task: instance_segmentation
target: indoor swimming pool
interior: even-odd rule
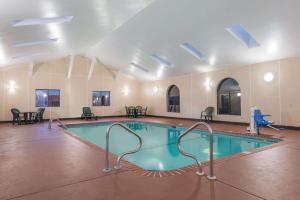
[[[142,142],[143,142],[141,150],[134,154],[126,155],[124,159],[146,170],[159,170],[161,171],[172,170],[194,164],[195,161],[185,156],[181,155],[176,146],[176,142],[180,134],[184,132],[187,128],[161,124],[144,122],[127,121],[122,123],[139,134],[142,138]],[[276,143],[277,141],[273,139],[266,139],[243,136],[218,132],[214,132],[214,159],[242,152],[253,150],[253,149]],[[84,124],[68,125],[68,129],[72,134],[96,145],[105,150],[105,145],[106,129],[111,123],[106,122],[104,123]],[[185,151],[195,155],[199,161],[205,161],[209,160],[209,132],[197,129],[193,131],[182,139],[181,144]],[[120,127],[112,127],[110,135],[110,151],[112,154],[119,155],[127,151],[135,149],[138,145],[138,140],[135,136],[128,133]]]

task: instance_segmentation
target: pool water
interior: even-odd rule
[[[155,123],[135,122],[129,121],[131,122],[122,122],[128,127],[137,132],[142,138],[143,143],[140,151],[134,154],[125,156],[124,159],[146,170],[158,170],[162,171],[167,170],[171,170],[194,164],[195,161],[187,157],[180,154],[177,148],[176,143],[177,139],[187,128],[166,125]],[[250,150],[272,144],[278,141],[227,134],[219,132],[214,132],[214,159]],[[209,133],[206,131],[198,130],[194,130],[183,138],[180,143],[185,151],[195,155],[199,161],[205,161],[209,160]],[[93,124],[68,125],[68,130],[72,132],[73,134],[98,146],[105,150],[105,145],[106,129],[112,123],[97,123]],[[110,138],[110,151],[112,154],[119,155],[126,151],[135,149],[138,145],[138,139],[121,128],[116,126],[111,129]]]

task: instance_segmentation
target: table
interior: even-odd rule
[[[38,112],[33,112],[30,111],[26,112],[21,112],[22,115],[23,113],[24,119],[25,124],[30,124],[34,123],[35,117],[37,113]]]

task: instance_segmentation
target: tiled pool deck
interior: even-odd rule
[[[102,173],[104,151],[87,144],[67,134],[60,128],[54,125],[52,131],[47,129],[48,123],[34,125],[14,126],[10,124],[0,124],[0,199],[47,199],[51,200],[62,199],[102,199],[109,200],[120,199],[124,200],[147,199],[181,199],[228,199],[233,200],[262,199],[276,199],[281,200],[298,199],[300,195],[300,131],[284,130],[281,134],[283,141],[277,145],[245,155],[234,156],[229,159],[224,159],[217,161],[215,167],[216,181],[209,181],[205,176],[201,177],[195,175],[193,168],[176,175],[169,174],[164,176],[159,173],[151,174],[145,172],[135,173],[133,168],[124,168],[120,171],[107,174]],[[213,129],[228,132],[245,133],[246,126],[216,123],[212,125]],[[194,121],[148,117],[137,119],[154,122],[180,124],[187,126],[193,125]],[[263,129],[262,133],[268,137],[279,136],[277,132],[270,129]],[[83,123],[86,121],[76,120],[70,120],[65,123]],[[97,121],[110,120],[125,120],[126,118],[108,118]],[[203,169],[208,172],[207,166]]]

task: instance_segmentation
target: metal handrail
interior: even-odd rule
[[[106,173],[112,170],[110,169],[109,164],[109,158],[108,160],[109,154],[109,136],[111,128],[115,126],[119,126],[122,128],[123,128],[133,135],[134,135],[138,138],[139,142],[139,147],[134,150],[126,152],[122,153],[124,154],[119,155],[117,159],[116,164],[114,167],[117,170],[121,168],[121,167],[120,163],[122,158],[126,155],[135,153],[139,151],[141,149],[142,145],[142,138],[135,132],[123,124],[121,123],[116,122],[109,126],[106,131],[106,137],[105,162],[104,168],[102,171]]]
[[[52,125],[53,121],[57,121],[64,129],[68,129],[68,127],[62,122],[60,122],[62,121],[58,118],[54,119],[49,119],[48,128],[49,129],[53,128],[52,127]]]
[[[211,127],[207,123],[203,122],[198,122],[193,125],[187,130],[182,134],[179,137],[177,141],[177,146],[179,150],[179,152],[185,156],[189,157],[195,160],[198,166],[198,170],[196,173],[199,175],[204,175],[204,172],[201,165],[201,162],[198,161],[196,156],[192,154],[186,152],[182,149],[181,144],[181,140],[182,138],[193,130],[200,125],[201,125],[205,126],[208,130],[210,135],[210,172],[208,176],[206,177],[211,180],[217,179],[216,178],[216,176],[214,176],[213,163],[213,131]]]

